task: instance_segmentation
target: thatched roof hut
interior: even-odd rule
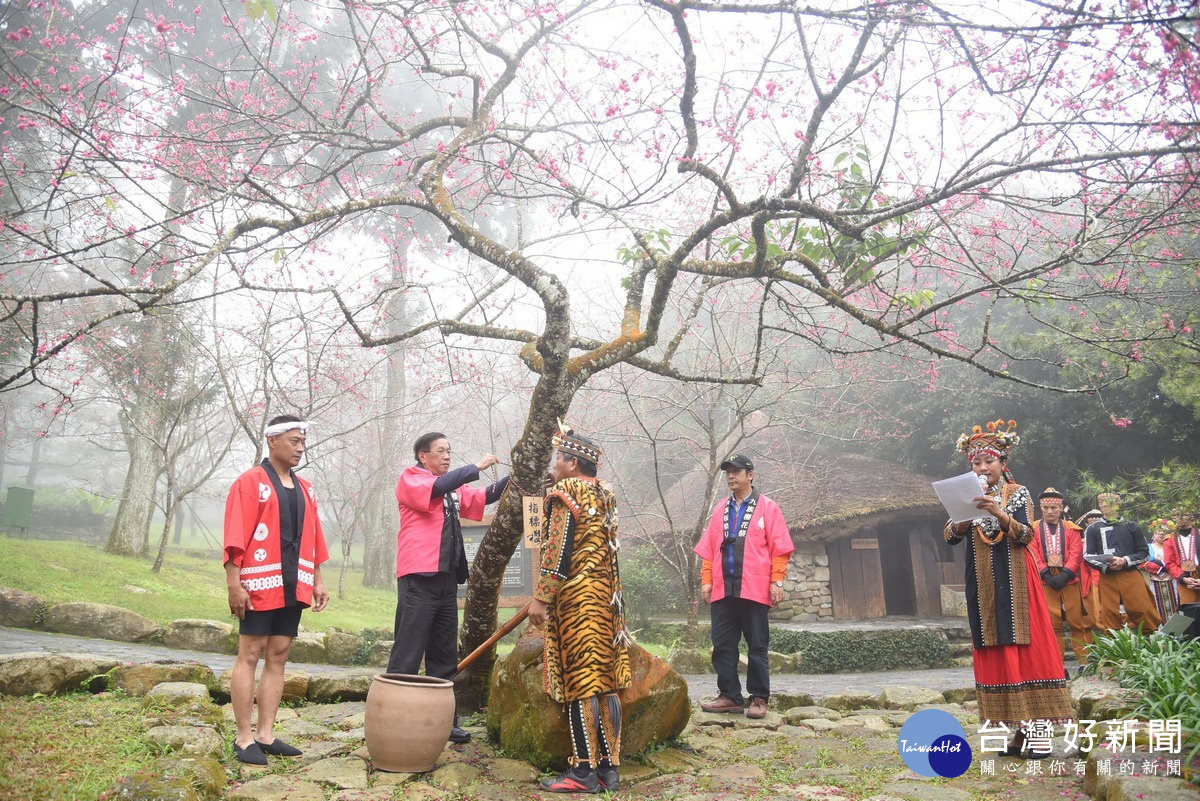
[[[830,454],[816,456],[809,465],[778,474],[776,465],[764,466],[760,474],[779,489],[764,488],[780,505],[797,541],[828,542],[874,529],[881,525],[894,525],[926,520],[932,515],[945,515],[931,485],[933,479],[879,459],[860,455]]]
[[[756,487],[780,505],[797,549],[790,563],[785,602],[773,611],[772,618],[800,621],[877,618],[888,616],[940,616],[942,585],[962,583],[963,549],[951,549],[940,537],[946,515],[931,486],[932,478],[871,456],[818,451],[806,453],[803,459],[781,457],[776,453],[758,453],[748,449],[744,453],[755,462]],[[700,502],[680,484],[669,493],[668,503],[680,518]],[[719,499],[725,487],[719,485]]]

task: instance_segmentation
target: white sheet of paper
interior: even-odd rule
[[[976,473],[969,472],[961,475],[932,482],[932,486],[940,501],[954,523],[968,521],[983,517],[992,517],[989,513],[977,508],[973,499],[983,494]]]

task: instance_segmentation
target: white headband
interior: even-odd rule
[[[264,433],[264,437],[270,437],[282,434],[293,429],[299,429],[305,435],[310,424],[307,422],[296,421],[294,422],[283,422],[267,426]]]

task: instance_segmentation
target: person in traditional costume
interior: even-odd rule
[[[267,756],[299,756],[301,750],[273,736],[273,727],[282,696],[285,667],[304,607],[320,613],[329,601],[319,566],[329,558],[312,486],[293,472],[304,455],[309,424],[292,415],[274,417],[265,429],[269,456],[234,481],[226,501],[223,538],[223,552],[230,612],[239,618],[240,631],[237,657],[231,672],[230,693],[237,731],[233,744],[234,755],[245,764],[268,765]],[[260,657],[265,659],[262,675],[255,688],[255,675]],[[252,711],[256,698],[258,707],[257,724],[252,728]]]
[[[952,545],[966,540],[968,549],[965,581],[979,717],[986,727],[996,723],[1016,729],[1005,753],[1016,755],[1024,750],[1025,732],[1021,725],[1038,719],[1058,723],[1073,720],[1074,712],[1063,664],[1030,545],[1035,535],[1032,525],[1032,503],[1028,490],[1016,482],[1008,466],[1008,454],[1020,441],[1014,421],[997,420],[959,437],[956,447],[968,457],[973,472],[981,478],[981,494],[973,500],[984,514],[975,520],[945,524],[944,539]]]
[[[1093,640],[1092,627],[1084,601],[1079,578],[1082,572],[1082,530],[1070,520],[1064,519],[1064,497],[1052,487],[1039,494],[1039,505],[1043,516],[1033,524],[1034,536],[1030,548],[1037,569],[1061,656],[1065,656],[1066,646],[1062,635],[1064,619],[1070,631],[1071,648],[1080,666],[1086,663],[1086,648]]]
[[[715,506],[706,529],[693,551],[701,558],[701,593],[705,603],[710,603],[712,662],[717,678],[718,696],[700,705],[704,712],[746,714],[748,718],[761,719],[766,715],[770,689],[769,659],[769,609],[783,600],[788,561],[794,547],[781,510],[775,502],[755,489],[753,461],[741,454],[734,454],[721,463],[731,495]],[[738,670],[740,640],[745,638],[748,651],[746,689],[751,701],[745,707]]]
[[[1082,567],[1079,579],[1085,606],[1088,616],[1088,620],[1093,632],[1093,641],[1096,632],[1099,628],[1099,619],[1095,602],[1099,594],[1092,591],[1097,581],[1095,571],[1086,567],[1086,563],[1081,563]],[[1093,522],[1100,520],[1103,516],[1099,509],[1091,509],[1075,520],[1075,524],[1080,528],[1080,533],[1081,552],[1084,544],[1084,534],[1088,526]]]
[[[618,790],[621,741],[621,706],[617,691],[632,684],[627,646],[631,641],[626,625],[618,562],[618,520],[616,499],[610,487],[596,477],[603,453],[597,444],[560,422],[559,431],[551,440],[556,451],[551,470],[554,483],[545,497],[540,548],[540,571],[527,616],[533,625],[544,627],[544,688],[551,698],[564,706],[572,746],[568,769],[556,778],[543,779],[538,786],[543,791],[568,793],[594,793]]]
[[[1130,627],[1140,628],[1146,635],[1156,630],[1162,622],[1155,607],[1151,593],[1138,567],[1149,558],[1149,549],[1144,531],[1136,522],[1124,520],[1120,515],[1121,499],[1117,493],[1103,493],[1097,497],[1103,518],[1091,524],[1085,531],[1084,562],[1096,572],[1095,601],[1099,627],[1106,630],[1117,630],[1126,625],[1121,616],[1122,605]]]
[[[430,432],[418,437],[413,448],[416,463],[402,472],[395,491],[400,517],[396,554],[397,602],[394,623],[394,636],[387,669],[388,673],[416,674],[424,659],[426,676],[453,680],[458,665],[458,586],[466,581],[469,573],[460,519],[481,520],[486,506],[499,500],[508,484],[508,475],[483,489],[464,486],[478,479],[481,471],[499,463],[497,457],[488,453],[476,462],[451,471],[451,446],[445,433]],[[449,738],[454,743],[468,742],[471,734],[459,726],[456,714]]]
[[[1182,604],[1200,603],[1200,564],[1198,560],[1197,540],[1200,539],[1194,526],[1194,515],[1190,513],[1180,515],[1178,527],[1172,536],[1166,539],[1163,546],[1164,556],[1164,563],[1169,573],[1177,582],[1178,600]]]
[[[1149,585],[1156,609],[1162,622],[1168,620],[1179,608],[1180,603],[1175,580],[1166,565],[1165,558],[1166,542],[1174,533],[1177,527],[1175,522],[1168,518],[1159,518],[1152,522],[1152,540],[1148,543],[1149,551],[1149,559],[1140,566],[1149,579]]]

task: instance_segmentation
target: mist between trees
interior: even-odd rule
[[[0,384],[4,399],[5,481],[81,487],[117,501],[107,549],[136,555],[160,542],[188,497],[220,498],[229,477],[261,455],[264,420],[291,411],[314,421],[308,469],[339,541],[363,543],[367,583],[389,585],[395,513],[390,489],[420,431],[449,430],[456,453],[499,452],[521,488],[539,486],[558,417],[594,432],[608,445],[630,527],[689,532],[715,494],[714,470],[726,445],[774,449],[803,464],[831,440],[936,472],[959,431],[995,416],[1019,418],[1054,481],[1083,457],[1106,476],[1190,451],[1197,408],[1195,246],[1198,70],[1194,13],[1167,3],[922,3],[490,2],[138,4],[87,1],[52,5],[16,0],[1,9]],[[460,646],[469,651],[493,630],[501,573],[520,536],[520,499],[509,493],[474,561]]]

